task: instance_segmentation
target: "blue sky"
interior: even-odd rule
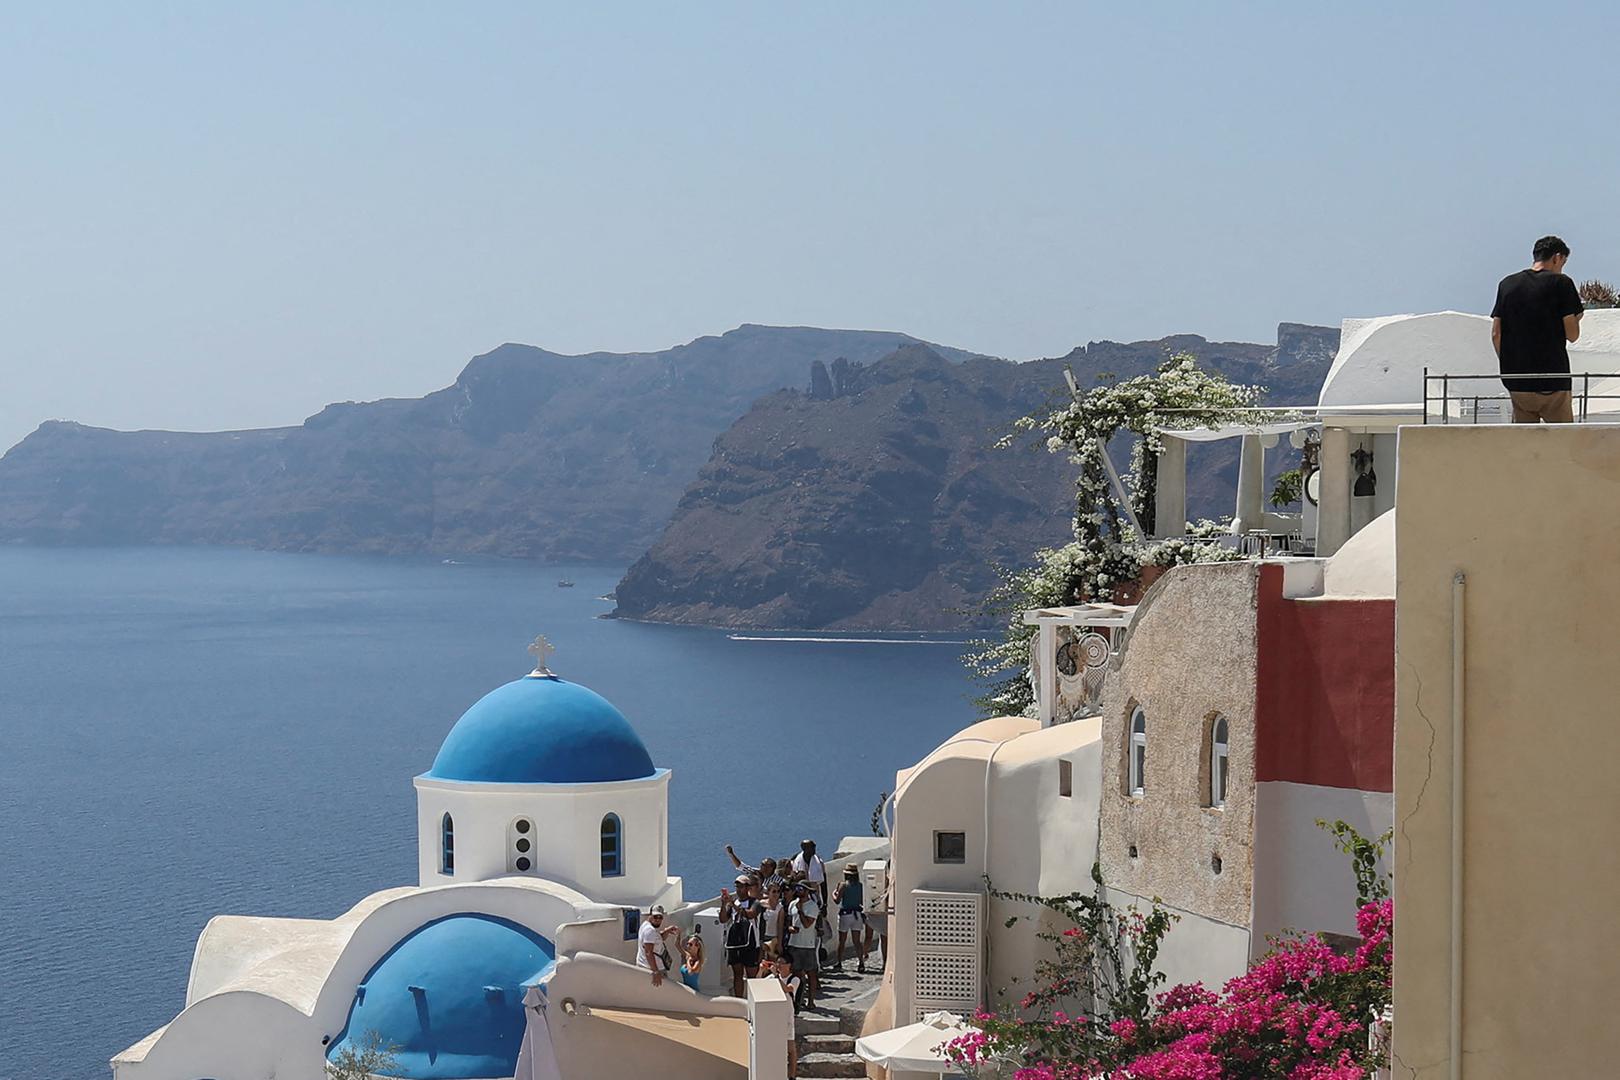
[[[1573,247],[1572,275],[1620,278],[1620,81],[1613,73],[1620,14],[1614,5],[901,3],[829,4],[300,4],[7,4],[0,17],[0,447],[52,416],[117,427],[222,428],[298,422],[328,401],[417,394],[449,383],[468,357],[511,339],[565,351],[660,348],[747,321],[888,328],[1017,359],[1062,353],[1080,342],[1180,333],[1268,341],[1277,323],[1450,307],[1484,311],[1500,275],[1523,264],[1535,236],[1557,230]]]

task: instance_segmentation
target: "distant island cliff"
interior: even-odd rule
[[[806,391],[782,391],[762,399],[715,444],[714,453],[682,498],[664,535],[632,566],[616,591],[618,616],[750,628],[955,630],[983,624],[982,603],[997,582],[996,567],[1023,565],[1034,550],[1070,539],[1075,477],[1067,458],[1029,449],[993,449],[1017,418],[1038,408],[1062,387],[1065,366],[1088,384],[1105,374],[1126,378],[1152,371],[1167,354],[1184,350],[1238,381],[1266,384],[1273,402],[1312,403],[1337,347],[1337,331],[1284,323],[1276,346],[1210,342],[1190,335],[1129,344],[1097,341],[1062,358],[1017,364],[983,357],[953,364],[924,346],[905,346],[872,366],[811,367]],[[1193,516],[1229,514],[1236,462],[1235,446],[1202,447],[1189,464]]]
[[[812,362],[873,361],[916,339],[897,333],[748,325],[657,353],[567,355],[510,343],[472,360],[451,386],[421,398],[331,405],[298,427],[215,433],[122,432],[57,421],[45,424],[0,458],[0,542],[64,545],[221,544],[290,551],[504,556],[544,560],[630,563],[658,537],[682,492],[707,458],[713,440],[764,394],[799,383]],[[971,354],[938,347],[957,360]]]
[[[744,627],[952,630],[971,625],[1000,565],[1020,563],[1037,547],[1068,538],[1073,482],[1065,459],[1028,450],[991,449],[1016,419],[1061,391],[1065,365],[1085,383],[1149,372],[1170,352],[1186,350],[1233,379],[1266,384],[1275,403],[1312,403],[1337,347],[1338,331],[1283,323],[1275,345],[1210,342],[1190,334],[1134,343],[1094,342],[1054,359],[1013,364],[887,332],[748,326],[659,352],[570,356],[510,343],[472,360],[451,386],[421,398],[331,405],[297,427],[215,433],[121,432],[64,422],[47,422],[0,458],[0,542],[48,545],[230,545],[288,551],[492,556],[630,565],[616,596],[621,617]],[[1193,514],[1226,513],[1236,451],[1215,445],[1194,455],[1189,476]]]

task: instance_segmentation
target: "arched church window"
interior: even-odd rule
[[[1128,750],[1128,794],[1135,796],[1143,795],[1145,788],[1146,723],[1144,710],[1138,706],[1133,709],[1131,716]]]
[[[619,815],[611,813],[602,818],[600,833],[601,871],[603,877],[623,876],[622,825]]]
[[[448,875],[453,875],[454,869],[454,828],[452,816],[446,811],[441,818],[441,873]]]
[[[1209,806],[1218,808],[1224,807],[1227,795],[1229,755],[1229,726],[1225,717],[1218,716],[1213,720],[1211,740]]]

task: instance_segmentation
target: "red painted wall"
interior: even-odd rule
[[[1394,600],[1289,600],[1282,597],[1283,567],[1268,564],[1261,568],[1258,620],[1256,781],[1282,781],[1384,792],[1393,791]]]

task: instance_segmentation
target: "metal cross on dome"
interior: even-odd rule
[[[536,656],[536,665],[534,671],[530,674],[541,675],[553,675],[547,664],[548,657],[555,652],[555,648],[544,635],[538,635],[529,646],[528,651]]]

